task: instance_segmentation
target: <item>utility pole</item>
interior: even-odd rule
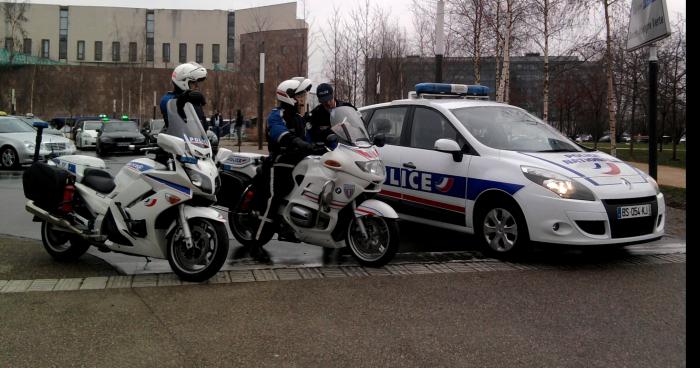
[[[258,138],[258,150],[262,150],[263,142],[263,112],[263,106],[264,98],[263,94],[264,88],[264,73],[265,55],[264,51],[259,54],[260,65],[259,66],[259,95],[258,114],[257,118]],[[264,49],[264,42],[263,44],[263,51]]]
[[[657,134],[656,128],[657,108],[657,81],[658,67],[657,50],[656,45],[652,43],[649,48],[649,144],[649,175],[656,180],[657,178]]]
[[[437,9],[436,36],[436,53],[435,57],[436,65],[436,71],[435,82],[440,83],[442,82],[442,71],[443,57],[445,48],[444,33],[444,0],[437,0]]]

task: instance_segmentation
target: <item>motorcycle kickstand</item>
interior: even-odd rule
[[[363,216],[359,216],[355,215],[356,221],[357,219],[358,226],[363,237],[367,240],[368,236],[362,217],[365,217]],[[356,204],[357,203],[353,200],[352,202],[353,212],[354,214],[356,210],[357,209]]]
[[[191,233],[184,210],[184,205],[178,206],[179,219],[180,225],[183,231],[183,235],[185,243],[187,249],[191,249],[193,246]]]

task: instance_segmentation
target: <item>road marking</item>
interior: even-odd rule
[[[98,290],[120,288],[165,287],[204,284],[223,284],[245,282],[266,282],[359,277],[395,276],[455,273],[560,270],[572,270],[595,267],[599,268],[616,266],[629,267],[651,265],[686,263],[686,254],[629,255],[622,258],[592,263],[563,264],[559,265],[548,263],[525,263],[503,262],[493,259],[474,259],[433,262],[428,261],[399,264],[390,264],[380,268],[372,268],[353,265],[290,268],[258,265],[258,268],[241,270],[220,271],[209,280],[203,283],[183,282],[174,273],[145,274],[130,276],[118,276],[54,279],[18,280],[0,280],[0,293],[18,293]]]

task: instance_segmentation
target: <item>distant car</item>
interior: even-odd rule
[[[102,125],[102,121],[98,120],[86,120],[78,122],[74,129],[75,133],[75,143],[77,147],[82,150],[86,148],[92,147],[96,147],[97,141],[97,137],[100,129]]]
[[[153,119],[148,122],[148,125],[143,128],[141,132],[147,139],[148,144],[151,146],[156,146],[158,134],[160,133],[165,126],[164,119]]]
[[[35,145],[37,134],[36,130],[28,125],[25,121],[15,116],[0,116],[0,163],[3,169],[17,169],[23,164],[30,164],[33,160]],[[50,134],[43,134],[39,153],[42,157],[51,156],[55,156],[70,155],[74,153],[76,148],[70,140],[64,137]]]
[[[592,135],[588,134],[579,134],[575,139],[576,142],[588,142],[592,140]]]
[[[680,138],[679,142],[682,143],[686,143],[686,136],[685,134]]]
[[[611,142],[610,136],[609,135],[605,135],[601,137],[598,141],[599,142]]]
[[[135,150],[147,146],[146,137],[138,131],[138,123],[134,121],[112,120],[107,121],[103,121],[97,138],[96,151],[99,157],[111,152],[121,151],[122,152]]]

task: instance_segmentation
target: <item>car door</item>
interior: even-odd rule
[[[465,215],[467,174],[472,156],[469,153],[467,142],[444,115],[435,109],[417,105],[410,115],[407,131],[408,144],[400,149],[401,185],[403,192],[404,214],[413,217],[421,219],[421,222],[455,226],[463,228],[467,225]],[[464,152],[461,161],[455,161],[453,154],[434,150],[435,141],[444,138],[456,141]]]
[[[386,178],[380,194],[383,200],[390,204],[397,212],[402,212],[403,205],[401,199],[404,190],[394,178],[401,174],[401,167],[400,165],[402,142],[401,138],[404,133],[404,127],[408,113],[409,106],[389,106],[375,109],[371,114],[367,127],[368,132],[372,138],[377,134],[384,134],[386,142],[384,146],[379,148],[380,157],[384,164],[386,169]]]

